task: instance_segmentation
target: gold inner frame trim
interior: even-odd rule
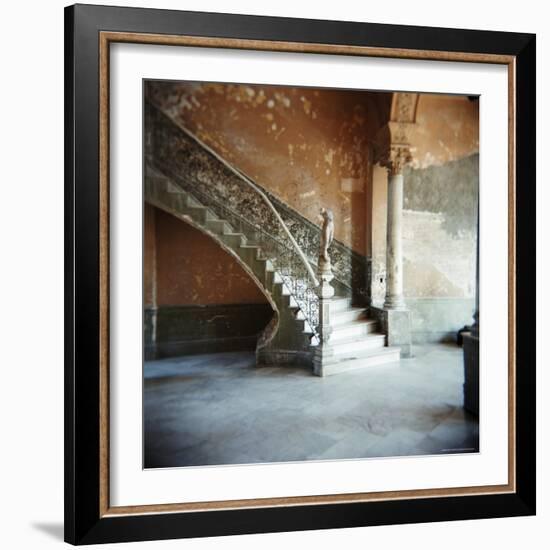
[[[514,493],[516,489],[516,427],[515,422],[516,390],[516,321],[515,316],[516,258],[515,230],[516,224],[515,200],[516,190],[515,161],[515,57],[508,55],[354,46],[344,45],[219,38],[211,37],[101,31],[99,35],[99,99],[100,113],[99,141],[100,161],[99,171],[100,301],[100,415],[99,419],[100,435],[99,509],[100,517],[270,507],[314,505],[393,500]],[[508,67],[508,316],[508,335],[509,339],[508,362],[508,484],[500,485],[339,494],[200,502],[110,507],[109,491],[109,278],[109,118],[110,46],[112,42],[229,49],[374,57],[502,64]]]

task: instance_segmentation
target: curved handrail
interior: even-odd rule
[[[315,287],[319,286],[319,282],[307,258],[295,239],[277,210],[263,191],[247,176],[241,171],[230,164],[214,150],[206,144],[189,130],[180,124],[176,122],[177,126],[200,146],[213,156],[227,168],[242,180],[258,194],[273,213],[289,239],[305,268]]]

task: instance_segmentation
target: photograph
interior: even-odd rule
[[[471,0],[447,6],[435,0],[379,2],[253,2],[249,0],[104,0],[100,3],[31,0],[4,4],[2,114],[2,320],[2,525],[0,547],[9,550],[54,550],[71,546],[132,550],[404,550],[541,550],[550,541],[550,399],[545,398],[549,377],[550,236],[548,151],[550,38],[546,3],[527,0],[511,9]]]
[[[536,508],[535,238],[536,36],[513,28],[422,25],[357,20],[323,19],[75,4],[65,9],[65,249],[64,446],[65,540],[73,544],[89,544],[432,523],[535,515]]]
[[[143,79],[143,467],[148,469],[479,453],[479,171],[479,96],[280,85]]]

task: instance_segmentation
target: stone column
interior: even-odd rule
[[[404,183],[403,170],[406,164],[412,160],[410,146],[406,143],[391,144],[386,156],[380,163],[388,169],[387,228],[386,268],[386,295],[382,309],[372,307],[371,311],[379,321],[386,336],[388,346],[401,347],[401,357],[412,357],[410,319],[410,312],[406,307],[403,295],[403,259],[402,236],[403,198]]]
[[[404,309],[405,305],[403,297],[403,266],[402,243],[402,220],[403,198],[403,174],[395,171],[395,167],[389,167],[388,172],[387,224],[386,270],[386,292],[384,308],[389,309]]]
[[[373,141],[374,161],[388,170],[387,227],[386,272],[386,293],[383,307],[371,306],[370,311],[378,320],[386,336],[388,346],[400,347],[402,357],[412,357],[410,312],[407,310],[403,295],[403,274],[402,227],[404,182],[403,173],[404,167],[412,161],[411,133],[416,123],[416,116],[419,94],[407,92],[395,92],[392,97],[388,123],[379,129]]]

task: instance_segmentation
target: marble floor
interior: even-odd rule
[[[453,344],[414,346],[415,358],[324,378],[314,377],[306,369],[283,367],[255,367],[254,353],[238,352],[191,356],[146,362],[144,369],[144,466],[148,468],[377,457],[477,452],[479,444],[477,419],[461,408],[463,376],[462,349]]]

